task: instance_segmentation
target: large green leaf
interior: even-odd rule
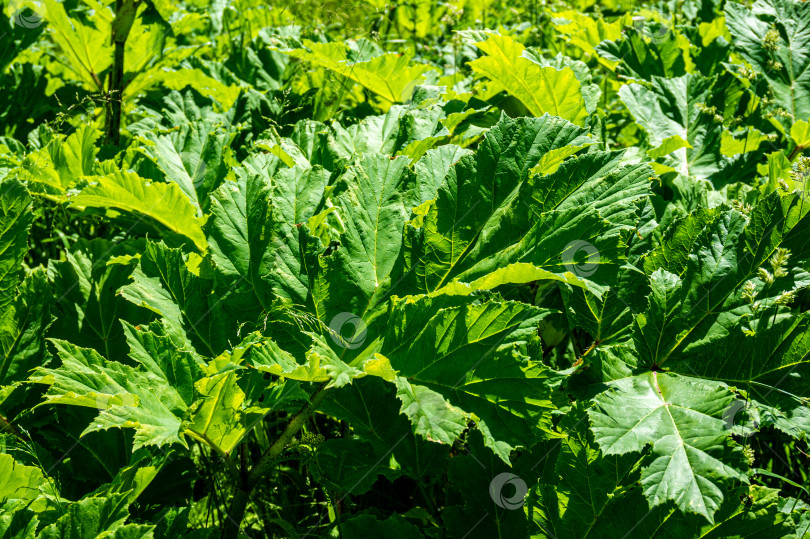
[[[44,335],[52,320],[51,309],[53,301],[52,293],[44,271],[40,267],[26,276],[15,302],[7,307],[5,312],[6,316],[0,322],[0,385],[21,381],[26,378],[30,370],[43,364],[46,356]]]
[[[241,310],[260,308],[268,310],[274,297],[280,297],[300,305],[306,304],[308,292],[307,276],[302,272],[297,225],[307,222],[319,206],[330,174],[320,167],[312,168],[294,167],[289,169],[255,173],[247,169],[237,169],[236,182],[227,181],[212,195],[211,216],[206,228],[217,273],[222,276],[224,286],[232,297],[227,303]]]
[[[392,52],[383,54],[373,42],[361,38],[352,48],[343,43],[315,43],[305,39],[301,49],[279,49],[284,53],[327,69],[341,76],[358,83],[377,95],[387,104],[403,102],[409,98],[415,85],[419,84],[431,68],[426,65],[409,65],[412,56]]]
[[[124,298],[161,316],[175,328],[186,333],[193,343],[204,355],[215,356],[228,347],[228,339],[235,337],[238,321],[224,312],[221,298],[213,293],[213,280],[210,275],[211,271],[205,262],[195,255],[185,256],[180,249],[172,249],[161,243],[146,242],[144,251],[139,258],[140,264],[132,274],[132,282],[122,287],[119,292]]]
[[[77,347],[65,341],[53,341],[63,365],[54,369],[40,368],[32,377],[32,381],[50,386],[45,397],[45,403],[74,405],[97,409],[99,414],[82,434],[112,428],[135,428],[134,448],[149,445],[161,446],[174,443],[185,445],[185,441],[180,437],[181,419],[187,407],[180,394],[164,377],[149,371],[106,360],[94,350]]]
[[[319,254],[311,258],[307,268],[315,314],[324,321],[341,312],[352,312],[362,317],[381,300],[390,288],[391,275],[402,247],[402,229],[415,202],[413,198],[414,178],[408,167],[410,161],[404,157],[390,158],[381,154],[361,157],[336,183],[332,196],[344,231],[339,237],[340,246],[332,254]]]
[[[24,282],[20,282],[24,274],[23,260],[28,249],[28,233],[33,219],[31,200],[25,188],[16,180],[8,180],[0,183],[0,386],[24,380],[29,370],[43,362],[44,352],[44,333],[51,321],[50,308],[53,298],[42,268],[25,275]]]
[[[539,49],[533,48],[525,50],[522,56],[543,67],[552,67],[558,70],[562,70],[568,68],[572,69],[577,79],[580,83],[586,112],[590,115],[596,112],[598,102],[601,94],[601,90],[598,85],[593,83],[593,76],[590,69],[587,64],[581,61],[572,59],[560,53],[553,57],[547,57],[543,56]]]
[[[614,498],[591,529],[588,537],[595,537],[612,535],[675,539],[708,539],[758,537],[773,539],[797,536],[791,535],[793,520],[789,511],[784,510],[785,499],[780,497],[777,490],[759,486],[742,486],[731,490],[715,516],[715,523],[708,523],[703,517],[692,514],[684,514],[671,504],[660,505],[650,509],[645,501],[642,489],[638,487],[631,487]],[[556,537],[581,537],[577,535],[561,534]]]
[[[655,77],[679,77],[686,74],[689,55],[688,42],[678,33],[661,22],[650,21],[641,28],[631,27],[625,29],[622,39],[602,41],[596,48],[596,52],[605,59],[617,63],[616,72],[628,78],[650,81]]]
[[[201,396],[199,403],[191,412],[189,419],[184,425],[184,432],[210,445],[222,454],[230,454],[239,443],[262,419],[271,410],[266,407],[245,405],[245,394],[237,384],[237,375],[235,370],[200,379],[194,386]]]
[[[123,524],[129,517],[125,494],[108,497],[96,497],[86,498],[67,506],[65,514],[52,524],[44,528],[38,536],[44,539],[95,539],[99,537],[106,537],[134,539],[151,539],[153,526],[133,524]]]
[[[133,305],[117,294],[118,289],[127,283],[133,270],[133,264],[107,264],[115,257],[133,255],[143,248],[140,242],[127,242],[115,243],[98,238],[91,241],[81,240],[75,244],[72,250],[64,254],[64,260],[59,261],[51,260],[48,267],[48,276],[55,299],[54,311],[55,321],[49,332],[50,337],[70,340],[74,345],[95,349],[106,359],[123,360],[126,356],[126,343],[121,321],[136,323],[148,320],[149,312]]]
[[[654,241],[652,249],[643,255],[642,266],[647,274],[651,274],[659,268],[681,276],[685,270],[692,246],[696,239],[703,231],[706,226],[714,221],[722,213],[723,207],[709,209],[701,208],[683,217],[676,219],[668,226],[659,228],[653,231]]]
[[[98,91],[102,89],[102,83],[99,77],[104,70],[110,66],[112,60],[109,55],[96,54],[96,51],[103,50],[109,39],[109,23],[103,25],[99,28],[69,17],[62,3],[52,0],[47,0],[37,5],[39,15],[47,17],[48,25],[48,33],[67,61],[61,64],[56,64],[57,68],[66,78],[78,81],[89,91]]]
[[[647,284],[646,276],[635,268],[628,267],[620,272],[614,286],[600,297],[585,288],[566,286],[562,287],[563,298],[567,308],[566,313],[571,327],[583,328],[599,345],[606,346],[624,343],[632,330],[634,319],[634,314],[642,309],[643,297]]]
[[[551,173],[530,176],[530,171],[548,155],[567,144],[586,145],[589,140],[580,129],[563,120],[546,116],[538,119],[503,120],[487,134],[475,155],[464,156],[450,169],[434,200],[417,209],[417,217],[406,226],[405,262],[408,273],[401,283],[421,292],[429,292],[450,284],[447,289],[462,293],[477,289],[490,289],[505,283],[523,283],[543,279],[561,280],[579,286],[587,286],[602,294],[615,277],[626,247],[622,236],[637,223],[638,204],[649,194],[650,170],[644,165],[623,163],[623,152],[596,152],[569,159]]]
[[[228,172],[230,151],[228,146],[233,137],[233,133],[216,128],[208,122],[199,121],[183,125],[166,135],[158,135],[148,132],[147,141],[142,151],[155,162],[164,174],[166,181],[176,183],[194,206],[204,211],[209,207],[208,194],[220,185]]]
[[[196,211],[189,199],[179,188],[177,184],[150,182],[132,172],[116,171],[109,175],[89,177],[90,185],[82,189],[77,196],[71,198],[71,207],[80,208],[94,207],[105,209],[109,208],[134,213],[139,219],[148,218],[152,219],[167,229],[190,239],[201,252],[206,249],[205,237],[202,230],[203,219],[197,217]]]
[[[626,238],[639,221],[642,200],[649,194],[650,169],[642,164],[622,165],[623,152],[610,153],[594,152],[569,161],[547,176],[533,178],[522,185],[504,206],[484,228],[477,243],[467,254],[476,263],[456,276],[459,281],[472,281],[471,287],[486,289],[505,282],[521,283],[539,279],[552,279],[587,288],[600,295],[614,282],[625,257]]]
[[[536,494],[539,502],[531,515],[533,523],[550,536],[570,538],[596,536],[604,521],[610,518],[616,500],[623,498],[639,479],[638,466],[643,458],[636,454],[603,456],[592,438],[586,415],[580,410],[575,414],[567,415],[560,424],[567,436],[561,440],[554,470],[554,481],[549,484],[541,484],[536,487]]]
[[[646,130],[649,137],[649,145],[653,148],[663,148],[661,155],[671,154],[670,158],[663,160],[665,164],[674,168],[685,177],[699,179],[719,180],[718,174],[723,171],[727,159],[720,152],[723,129],[722,122],[718,123],[712,113],[703,112],[701,105],[710,107],[714,81],[697,74],[687,74],[679,77],[666,78],[653,76],[650,87],[635,83],[624,86],[619,91],[622,100],[628,108],[638,124]],[[726,183],[729,179],[724,177],[719,185]],[[678,144],[670,146],[673,141],[678,141]]]
[[[499,88],[514,96],[535,116],[547,114],[560,117],[576,124],[582,125],[587,117],[587,113],[580,83],[570,66],[559,69],[549,66],[543,67],[524,56],[525,47],[508,36],[492,35],[487,40],[475,44],[488,56],[471,61],[469,65],[474,71],[487,77]]]
[[[651,508],[672,501],[682,512],[700,514],[713,524],[714,516],[724,499],[727,486],[732,486],[735,481],[747,481],[741,449],[730,441],[723,415],[734,397],[729,390],[717,384],[656,372],[651,372],[639,376],[617,380],[608,391],[597,396],[589,413],[595,439],[604,456],[641,452],[650,444],[655,459],[643,468],[641,483]]]
[[[190,405],[195,399],[194,384],[203,377],[202,361],[190,347],[177,336],[169,334],[160,322],[154,322],[147,327],[140,326],[136,327],[122,320],[124,330],[129,350],[129,357],[144,366],[147,371],[161,378],[176,390],[186,405]]]
[[[250,357],[251,364],[260,371],[269,373],[285,379],[307,382],[327,382],[330,378],[329,373],[321,362],[322,356],[317,354],[308,356],[305,362],[299,363],[293,355],[279,347],[274,341],[270,340],[258,343]]]
[[[10,501],[0,506],[0,532],[5,537],[12,539],[35,539],[39,521],[36,513],[26,507],[26,502],[17,500]]]
[[[668,252],[670,270],[683,273],[683,277],[661,268],[651,275],[652,291],[649,308],[636,318],[635,342],[641,360],[648,366],[659,366],[671,359],[678,361],[679,356],[689,356],[691,350],[707,346],[726,338],[728,326],[754,316],[753,302],[746,299],[744,284],[750,280],[762,313],[770,307],[772,316],[779,296],[810,284],[806,270],[810,253],[800,234],[808,222],[807,211],[800,199],[792,195],[781,197],[774,193],[759,203],[748,217],[734,210],[724,211],[703,226],[699,233],[670,236],[662,249]],[[774,272],[769,262],[779,247],[791,251],[790,264],[798,268],[776,278],[772,285],[766,285],[759,274],[759,267]],[[648,264],[651,270],[656,264]]]
[[[62,201],[70,188],[76,186],[83,177],[98,174],[95,145],[101,133],[92,125],[81,125],[68,136],[56,135],[43,147],[26,155],[19,169],[20,178],[26,181],[31,193]]]
[[[549,386],[555,374],[540,363],[529,359],[532,347],[537,345],[536,326],[548,311],[520,303],[503,302],[465,303],[455,297],[422,297],[394,300],[381,351],[398,375],[397,394],[403,403],[402,410],[414,425],[415,431],[427,438],[449,443],[464,430],[466,416],[473,413],[489,447],[507,463],[510,452],[516,446],[529,446],[539,440],[553,436],[550,427],[551,411],[555,408]]]
[[[714,334],[692,345],[683,357],[672,360],[672,368],[685,373],[692,372],[701,377],[719,380],[746,391],[749,398],[755,400],[753,406],[759,410],[758,427],[775,426],[793,437],[800,438],[810,431],[810,415],[804,399],[810,397],[806,382],[810,372],[810,324],[806,315],[798,316],[786,312],[776,313],[770,308],[752,322],[753,334],[744,330],[745,318],[739,319],[732,315],[720,320],[714,328]],[[729,419],[737,421],[734,416],[745,404],[729,409]]]
[[[28,233],[32,221],[31,200],[26,190],[21,183],[15,180],[8,180],[0,183],[0,310],[3,319],[8,318],[11,313],[9,306],[13,303],[20,280],[23,259],[28,249]]]
[[[0,490],[0,503],[10,499],[17,499],[26,501],[30,501],[36,498],[40,493],[39,489],[47,483],[41,469],[30,466],[25,466],[15,461],[12,456],[5,454],[0,454]]]
[[[773,94],[773,103],[787,113],[786,126],[788,131],[795,122],[810,119],[810,56],[806,53],[810,45],[810,4],[795,0],[758,0],[751,8],[732,2],[727,3],[725,11],[728,28],[734,39],[732,43],[737,50],[759,73],[764,78]]]

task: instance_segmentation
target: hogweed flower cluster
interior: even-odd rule
[[[776,108],[765,113],[764,116],[767,119],[787,118],[792,118],[792,114],[784,108],[780,107],[776,107]],[[763,100],[763,105],[767,105],[764,99]]]
[[[786,306],[793,302],[795,299],[795,291],[791,290],[783,293],[778,296],[774,303],[775,305],[779,305]]]
[[[777,71],[782,70],[784,66],[780,61],[776,60],[768,60],[766,64],[769,69],[772,70]]]
[[[785,249],[779,248],[769,262],[772,269],[772,272],[762,266],[758,270],[758,277],[768,286],[772,285],[775,279],[778,278],[787,276],[788,274],[785,264],[790,255],[789,251]]]
[[[697,103],[696,107],[699,112],[703,114],[712,115],[715,122],[719,123],[723,123],[724,119],[722,115],[718,114],[717,108],[714,106],[708,106],[704,103]]]
[[[778,30],[772,27],[766,34],[763,40],[763,48],[770,53],[775,53],[778,49],[780,36]]]
[[[738,211],[746,215],[749,215],[753,209],[753,206],[743,201],[737,200],[739,199],[735,199],[731,201],[731,206]]]
[[[743,292],[742,296],[744,300],[748,303],[753,305],[757,294],[756,289],[756,285],[753,281],[749,280],[743,285]]]
[[[754,70],[742,64],[737,66],[737,71],[738,75],[742,77],[751,81],[757,77],[758,73]]]
[[[310,453],[316,450],[319,446],[325,442],[325,438],[322,434],[308,433],[303,433],[299,439],[292,441],[288,447],[289,450],[296,451],[300,453]]]
[[[760,267],[758,270],[758,276],[765,284],[769,286],[773,284],[774,280],[774,276],[764,267]]]
[[[777,248],[774,254],[771,258],[769,262],[773,270],[773,274],[776,278],[788,276],[787,266],[787,262],[791,255],[790,250],[783,248]]]
[[[810,179],[810,157],[800,156],[793,165],[790,171],[790,175],[795,185],[794,193],[805,198],[810,192],[808,182]]]
[[[462,16],[464,11],[463,8],[460,8],[451,4],[452,5],[448,5],[447,12],[442,16],[441,21],[442,23],[450,26],[454,26],[458,23]]]
[[[754,449],[749,446],[744,446],[743,449],[743,454],[748,462],[749,466],[753,466],[756,460],[756,455]]]
[[[765,285],[763,290],[771,287],[774,283],[776,279],[788,276],[789,272],[788,262],[791,256],[791,252],[787,249],[783,248],[777,248],[774,253],[768,261],[769,268],[765,267],[759,267],[757,271],[757,276]],[[756,316],[762,307],[762,302],[756,299],[759,293],[756,283],[752,280],[747,280],[742,287],[742,299],[750,305],[753,315]],[[783,306],[787,306],[795,300],[795,290],[788,290],[778,295],[771,303],[774,307]],[[742,330],[746,336],[752,336],[756,333],[756,329],[746,328]]]

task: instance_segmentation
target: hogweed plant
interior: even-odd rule
[[[623,1],[591,6],[487,0],[331,3],[323,9],[258,2],[44,2],[5,5],[8,22],[0,34],[0,535],[11,538],[508,537],[809,537],[808,450],[810,379],[810,206],[806,200],[810,139],[810,3],[793,0],[638,6]]]

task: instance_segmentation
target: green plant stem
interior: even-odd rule
[[[243,479],[238,486],[233,496],[225,521],[222,526],[221,539],[237,539],[250,494],[257,484],[272,467],[277,459],[310,417],[317,409],[329,393],[327,389],[328,382],[323,382],[312,395],[308,403],[299,410],[290,420],[282,433],[270,446],[264,453],[257,464],[246,475],[243,467]]]
[[[108,92],[108,101],[105,136],[108,142],[117,146],[120,142],[120,132],[123,90],[124,86],[124,72],[125,46],[127,38],[135,19],[138,7],[138,0],[116,0],[116,14],[112,24],[112,39],[114,46],[114,57],[109,79]]]
[[[423,482],[421,481],[417,481],[418,488],[431,514],[436,514],[436,508],[434,503],[432,499],[428,493]]]
[[[222,538],[234,539],[238,538],[239,532],[241,527],[241,523],[245,513],[250,494],[250,490],[246,490],[240,485],[236,490],[231,500],[231,504],[226,514],[226,518],[223,524],[222,531]]]
[[[108,141],[117,146],[120,142],[120,128],[121,120],[124,62],[124,43],[120,42],[115,42],[114,60],[108,90],[110,102],[106,136]]]
[[[22,433],[14,427],[12,423],[7,420],[1,413],[0,416],[0,432],[7,429],[8,431],[22,442],[27,442],[23,437]]]
[[[286,447],[309,418],[313,414],[323,401],[328,394],[327,387],[328,382],[323,382],[310,398],[310,400],[289,422],[282,433],[270,447],[264,453],[257,464],[251,470],[247,478],[248,486],[252,489],[267,472],[272,466],[274,460],[278,458]]]
[[[801,145],[797,145],[792,151],[788,157],[788,161],[792,163],[796,156],[801,153],[804,149]]]

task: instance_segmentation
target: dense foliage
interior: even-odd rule
[[[168,0],[6,2],[0,53],[0,534],[1,538],[466,537],[807,537],[810,532],[807,435],[810,431],[810,194],[810,3],[794,0],[678,0],[640,6],[618,0],[559,3],[489,0],[292,2]]]

